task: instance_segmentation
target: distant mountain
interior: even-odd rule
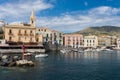
[[[74,33],[80,33],[84,35],[89,35],[90,34],[99,36],[100,35],[111,35],[112,36],[113,35],[120,36],[120,27],[114,26],[103,26],[99,27],[90,27],[80,31]]]

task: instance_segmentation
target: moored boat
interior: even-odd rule
[[[49,55],[47,54],[37,54],[36,53],[35,58],[43,57],[47,57]]]

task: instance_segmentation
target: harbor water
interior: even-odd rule
[[[35,62],[35,67],[21,67],[23,68],[17,67],[0,67],[0,80],[120,80],[120,51],[102,51],[100,52],[89,52],[79,53],[73,52],[75,53],[69,53],[65,54],[58,52],[49,52],[48,54],[49,56],[45,58],[39,58],[33,59]]]

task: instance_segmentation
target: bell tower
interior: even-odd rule
[[[35,27],[35,23],[36,19],[34,14],[34,10],[33,9],[30,17],[30,25],[33,27]]]

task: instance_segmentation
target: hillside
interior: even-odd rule
[[[114,26],[103,26],[99,27],[90,27],[80,31],[74,33],[80,33],[84,35],[89,35],[90,34],[99,36],[100,35],[111,35],[112,36],[113,35],[120,36],[120,27]]]

